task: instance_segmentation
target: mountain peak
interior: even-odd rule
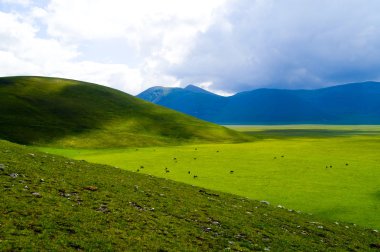
[[[190,84],[183,89],[186,90],[198,93],[202,93],[215,95],[217,95],[213,93],[199,87],[192,84]]]
[[[167,95],[171,92],[173,88],[164,87],[160,86],[156,86],[149,88],[138,95],[137,97],[141,98],[145,100],[148,100],[154,103],[158,103],[162,98],[163,97]]]

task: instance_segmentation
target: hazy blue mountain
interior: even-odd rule
[[[137,96],[142,99],[185,113],[200,118],[208,118],[205,120],[211,121],[209,118],[213,117],[216,111],[219,107],[224,105],[225,97],[217,95],[195,86],[190,85],[185,88],[176,88],[154,87],[148,89]]]
[[[313,90],[298,90],[260,89],[238,93],[229,97],[219,96],[195,86],[190,85],[185,88],[173,88],[155,87],[147,90],[138,95],[139,98],[210,121],[222,124],[299,124],[303,123],[326,124],[380,124],[380,82],[364,82],[348,84]]]

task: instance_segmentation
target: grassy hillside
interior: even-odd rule
[[[203,142],[244,141],[249,137],[217,125],[208,123],[197,119],[141,100],[119,91],[99,85],[64,79],[37,77],[7,77],[0,79],[0,138],[24,144],[68,146],[73,147],[94,147],[141,146]]]
[[[293,209],[309,212],[333,221],[343,220],[370,227],[380,229],[380,155],[380,126],[320,126],[236,127],[237,129],[250,132],[262,140],[250,143],[232,144],[214,144],[173,147],[162,147],[136,148],[100,150],[91,150],[43,149],[49,152],[98,163],[108,164],[122,168],[182,182],[260,200],[267,200],[275,204],[280,204]]]
[[[2,201],[0,205],[0,251],[26,251],[79,251],[230,251],[324,251],[329,250],[342,251],[375,250],[380,247],[380,236],[377,232],[346,223],[332,223],[304,214],[231,195],[208,190],[167,180],[121,170],[109,166],[90,164],[84,161],[76,161],[42,153],[0,140],[0,184]]]

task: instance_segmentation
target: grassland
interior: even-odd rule
[[[275,205],[279,204],[294,209],[312,213],[324,219],[353,222],[367,227],[380,228],[380,140],[380,127],[372,126],[305,126],[267,127],[260,126],[256,127],[233,127],[254,134],[259,140],[251,143],[233,144],[215,144],[169,147],[134,148],[98,150],[58,149],[42,149],[46,151],[98,163],[108,164],[132,171],[149,174],[215,190],[231,193],[253,199],[266,200]]]
[[[122,92],[94,84],[62,79],[37,77],[0,78],[0,138],[28,145],[41,146],[43,152],[73,157],[76,161],[36,151],[34,147],[23,147],[0,140],[0,187],[3,191],[0,207],[0,251],[43,250],[123,251],[127,250],[176,251],[232,250],[239,251],[266,250],[282,251],[337,250],[366,250],[380,248],[379,234],[371,229],[380,229],[380,198],[379,182],[380,174],[380,127],[297,126],[281,127],[233,127],[242,133],[188,116],[142,101]],[[342,221],[354,222],[369,229],[365,229]],[[261,203],[252,199],[267,200]],[[84,160],[100,164],[89,164]]]
[[[72,80],[41,77],[7,77],[0,79],[0,138],[14,142],[28,145],[33,144],[82,148],[97,148],[137,146],[177,145],[186,143],[215,142],[236,142],[247,141],[250,137],[218,125],[210,123],[149,103],[117,90],[94,84]]]
[[[190,251],[323,251],[330,250],[339,251],[376,250],[380,245],[380,235],[372,230],[345,223],[332,223],[313,216],[272,206],[242,197],[231,195],[137,173],[114,168],[109,166],[92,164],[39,152],[31,148],[0,141],[0,185],[2,201],[0,205],[0,251]],[[204,179],[201,173],[199,181]]]

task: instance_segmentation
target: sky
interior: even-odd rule
[[[346,83],[366,81],[380,81],[380,1],[374,0],[176,0],[0,0],[0,76],[29,75],[38,75],[69,78],[101,84],[135,95],[152,86],[182,87],[193,84],[223,95],[260,88],[312,89]]]

